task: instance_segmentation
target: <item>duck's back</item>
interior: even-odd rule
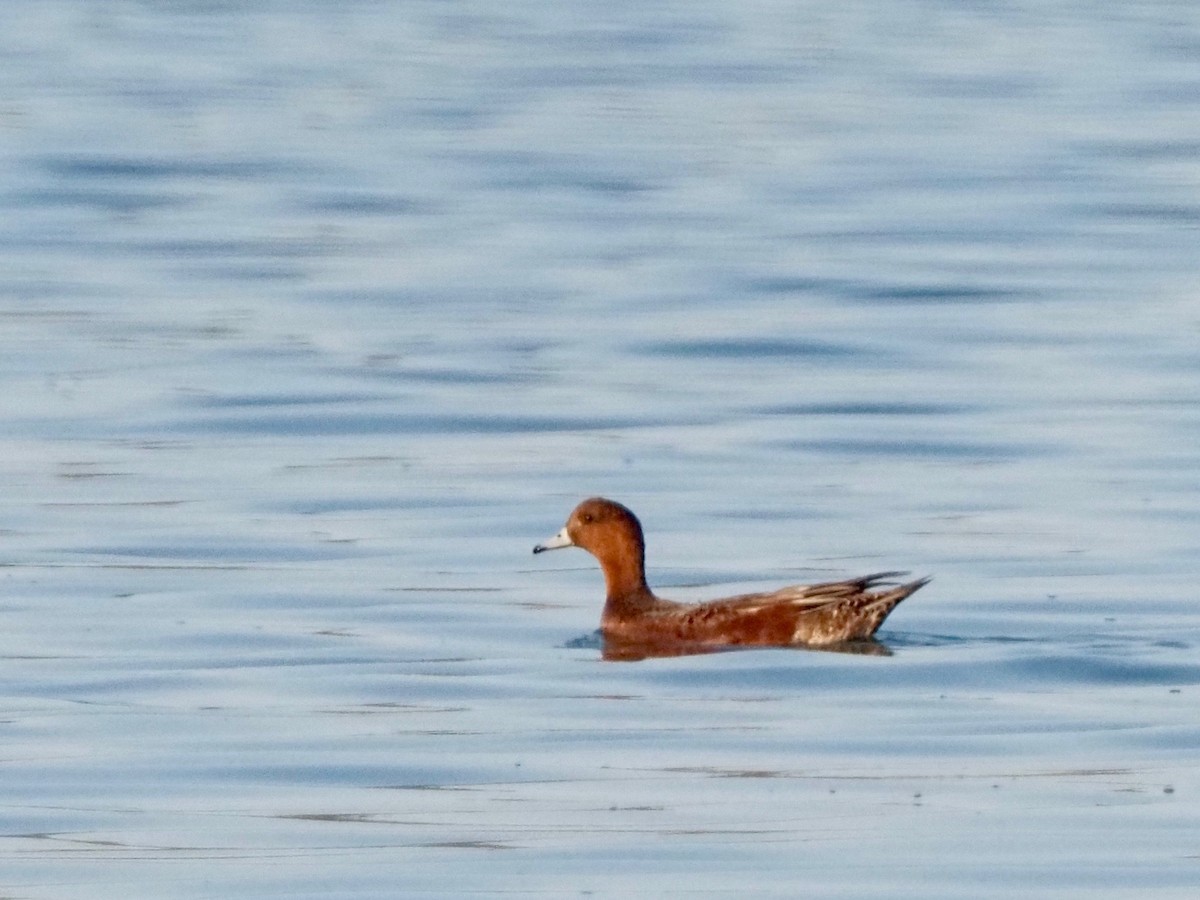
[[[881,573],[853,580],[786,587],[776,591],[742,595],[711,602],[692,605],[658,599],[632,615],[606,617],[601,626],[606,635],[629,640],[650,641],[658,640],[707,645],[825,645],[871,637],[894,607],[926,583],[927,578],[899,585],[885,581],[898,573]]]

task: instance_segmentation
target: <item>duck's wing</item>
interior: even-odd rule
[[[895,606],[926,583],[928,579],[903,582],[894,579],[903,573],[885,572],[844,581],[786,587],[773,592],[745,595],[698,605],[675,613],[674,630],[681,639],[716,643],[768,645],[827,645],[871,636]]]
[[[807,585],[792,585],[774,591],[746,594],[701,604],[701,607],[720,607],[733,612],[747,612],[774,606],[786,606],[796,611],[818,608],[851,599],[862,599],[867,606],[873,600],[890,601],[895,593],[902,589],[905,597],[929,582],[928,577],[907,583],[896,580],[908,574],[899,570],[872,574],[853,579]]]

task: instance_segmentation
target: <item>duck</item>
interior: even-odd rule
[[[873,641],[873,635],[896,606],[931,580],[927,577],[905,582],[897,581],[905,572],[880,572],[846,580],[784,587],[773,591],[745,594],[698,603],[684,603],[658,597],[648,585],[645,573],[645,544],[642,525],[630,509],[614,500],[594,496],[577,504],[561,530],[552,538],[533,547],[533,554],[569,547],[585,549],[598,560],[605,580],[606,597],[599,627],[604,640],[637,647],[675,648],[676,652],[701,652],[724,648],[769,646],[832,648],[852,642]]]

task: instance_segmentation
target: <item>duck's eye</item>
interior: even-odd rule
[[[582,521],[586,524],[591,524],[594,520],[594,516],[590,513],[585,513],[582,517]]]

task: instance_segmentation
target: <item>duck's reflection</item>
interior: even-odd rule
[[[648,659],[707,654],[750,649],[765,649],[754,645],[722,645],[700,644],[672,641],[637,642],[600,636],[599,640],[602,658],[607,661],[638,661]],[[772,649],[796,650],[807,652],[824,652],[876,656],[891,656],[892,652],[886,645],[873,637],[816,647],[806,646],[785,647]]]

